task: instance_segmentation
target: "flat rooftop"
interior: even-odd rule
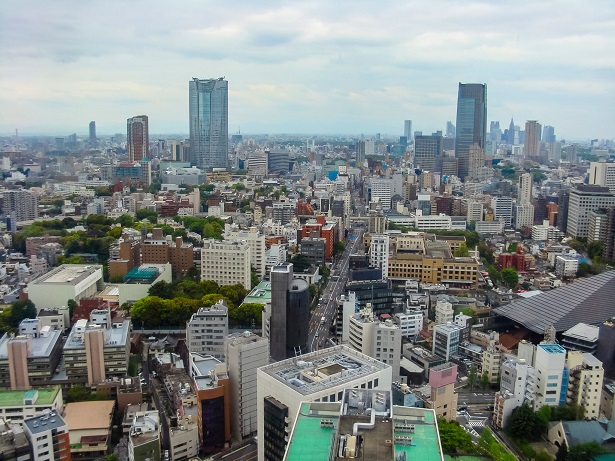
[[[107,430],[111,427],[113,411],[115,404],[115,400],[104,400],[100,401],[75,402],[66,404],[64,412],[64,417],[70,431],[81,430],[90,430],[103,429]]]
[[[346,346],[342,345],[302,355],[300,360],[293,358],[278,362],[259,368],[260,371],[267,374],[281,382],[300,394],[308,395],[333,386],[338,386],[384,370],[391,366],[353,350]]]
[[[564,332],[562,336],[590,342],[596,342],[598,339],[599,331],[599,327],[595,325],[591,325],[584,323],[580,323]]]
[[[50,330],[45,336],[33,337],[29,338],[31,341],[31,348],[28,355],[30,357],[49,357],[54,347],[60,339],[62,332],[59,330]],[[11,338],[7,333],[0,338],[0,358],[8,358],[8,344],[11,339],[26,339],[29,337],[25,335],[19,335]]]
[[[31,282],[30,285],[50,284],[64,284],[77,285],[91,275],[98,271],[102,279],[102,265],[97,265],[65,264],[54,269]]]
[[[24,420],[23,423],[33,434],[54,430],[66,425],[65,421],[54,409],[50,412],[42,415],[29,418]]]
[[[242,304],[249,303],[269,304],[271,301],[271,281],[261,281],[256,287],[252,289],[248,295],[243,300]]]
[[[117,323],[112,325],[112,328],[106,328],[88,321],[86,331],[91,331],[97,329],[103,329],[105,332],[105,346],[119,347],[127,343],[130,330],[130,320],[124,320],[121,325],[121,328]],[[76,332],[76,323],[71,330],[64,345],[64,349],[78,349],[86,347],[85,346],[84,334]]]
[[[539,344],[538,347],[542,348],[544,351],[550,354],[565,354],[566,350],[561,346],[557,344]]]
[[[14,390],[0,390],[0,408],[7,407],[20,407],[24,405],[24,399],[33,399],[32,406],[44,406],[51,405],[56,399],[60,390],[60,386],[49,388],[40,388],[26,391]]]

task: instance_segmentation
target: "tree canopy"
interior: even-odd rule
[[[543,415],[533,411],[533,410],[526,402],[520,406],[514,409],[510,417],[506,429],[511,437],[523,440],[530,441],[539,439],[547,430],[548,420],[545,421]]]
[[[517,286],[519,279],[516,269],[511,267],[512,268],[506,268],[501,271],[501,279],[508,287],[513,288]]]
[[[472,442],[472,437],[455,421],[448,421],[444,419],[438,419],[438,425],[443,452],[447,454],[466,453],[472,453],[474,450],[474,446]]]

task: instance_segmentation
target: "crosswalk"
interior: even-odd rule
[[[467,425],[471,427],[484,427],[486,420],[487,419],[476,419],[468,421]]]

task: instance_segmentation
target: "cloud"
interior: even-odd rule
[[[231,4],[191,0],[170,3],[155,0],[92,2],[6,0],[0,20],[0,61],[4,64],[0,80],[0,133],[23,131],[63,134],[77,130],[85,134],[89,120],[96,119],[101,133],[123,132],[127,116],[148,113],[152,132],[187,132],[187,91],[189,79],[225,76],[229,81],[230,130],[240,126],[243,132],[294,132],[401,133],[404,119],[413,118],[415,128],[427,132],[443,129],[447,119],[454,122],[458,82],[484,82],[488,84],[489,120],[536,119],[556,127],[557,134],[572,137],[615,137],[615,53],[615,4],[610,0],[586,2],[534,1],[390,1],[380,7],[372,1],[235,1]]]

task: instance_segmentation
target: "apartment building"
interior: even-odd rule
[[[261,279],[265,277],[266,273],[266,265],[267,255],[266,250],[265,235],[259,232],[256,227],[251,227],[246,230],[241,230],[236,226],[229,225],[225,225],[224,239],[227,241],[241,241],[246,242],[250,249],[251,266],[256,272]]]
[[[240,241],[218,241],[211,239],[203,240],[203,247],[201,251],[201,280],[212,280],[221,285],[228,285],[241,284],[247,289],[251,289],[251,266],[252,262],[250,254],[250,247],[247,243]]]
[[[60,461],[71,460],[71,450],[68,425],[58,411],[52,410],[42,415],[36,416],[24,420],[23,423],[24,432],[32,448],[33,461]]]
[[[569,351],[567,355],[566,364],[569,373],[566,403],[568,405],[576,404],[585,408],[585,418],[590,419],[597,419],[600,415],[600,406],[604,374],[604,370],[602,366],[602,362],[589,353],[585,353],[578,351]]]
[[[228,308],[222,299],[219,302],[209,307],[202,307],[195,313],[191,317],[186,326],[186,345],[190,353],[196,353],[204,355],[210,355],[221,361],[226,361],[226,350],[228,331]]]
[[[451,322],[445,324],[435,325],[433,332],[433,340],[432,353],[441,357],[448,361],[459,353],[459,346],[463,328]]]

